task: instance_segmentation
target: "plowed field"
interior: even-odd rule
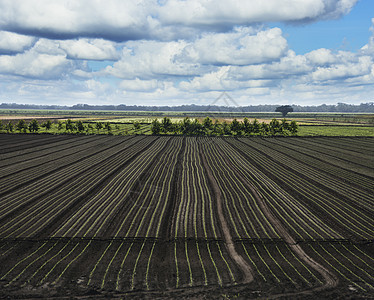
[[[110,298],[136,297],[141,298],[279,298],[370,298],[374,292],[374,138],[228,138],[161,136],[69,136],[2,134],[0,138],[0,296],[19,298],[50,297]]]

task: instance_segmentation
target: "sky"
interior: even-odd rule
[[[71,105],[78,104],[107,105],[145,105],[170,106],[194,104],[210,105],[225,91],[238,105],[281,104],[315,105],[343,103],[356,104],[374,102],[374,0],[122,0],[0,0],[0,103],[45,104]]]

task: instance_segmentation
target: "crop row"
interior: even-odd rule
[[[0,282],[11,288],[39,289],[46,286],[126,292],[138,290],[155,290],[244,285],[264,293],[293,293],[330,288],[337,286],[366,293],[372,292],[374,281],[372,246],[373,233],[372,170],[348,156],[359,152],[359,148],[339,147],[345,140],[280,138],[265,139],[153,136],[63,138],[59,140],[52,137],[43,141],[43,145],[29,144],[31,148],[23,147],[20,138],[14,145],[14,152],[24,154],[16,157],[9,151],[3,161],[7,164],[0,168],[2,195],[0,199]],[[373,140],[364,139],[356,142],[369,150]],[[336,147],[336,153],[331,154],[330,147]]]

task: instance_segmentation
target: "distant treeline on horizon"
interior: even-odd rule
[[[191,105],[169,106],[148,106],[126,105],[123,104],[119,105],[98,105],[78,104],[71,106],[47,105],[19,104],[13,103],[0,103],[0,109],[37,109],[44,110],[42,109],[55,110],[97,110],[126,111],[136,111],[163,112],[167,111],[180,112],[203,112],[207,111],[214,112],[274,112],[276,108],[281,105],[255,105],[235,107],[228,106],[206,105],[197,105],[193,104]],[[328,105],[324,104],[317,106],[311,106],[291,105],[294,112],[334,112],[357,113],[374,113],[374,102],[369,102],[367,103],[363,103],[356,105],[341,103],[334,105]]]

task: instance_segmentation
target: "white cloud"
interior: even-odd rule
[[[336,59],[331,50],[323,48],[322,48],[310,52],[306,54],[306,58],[308,59],[310,63],[315,65],[322,66],[334,63],[335,61],[336,63]]]
[[[198,28],[203,31],[206,26],[215,31],[224,30],[230,30],[233,26],[253,24],[260,22],[307,22],[325,19],[334,19],[349,12],[358,0],[268,0],[264,1],[252,0],[168,0],[164,1],[150,0],[67,0],[63,1],[53,0],[0,0],[0,29],[31,35],[55,39],[68,39],[85,37],[121,41],[133,40],[145,38],[150,39],[175,39],[177,35],[181,38],[191,35],[191,27]]]
[[[282,102],[290,104],[291,99],[332,103],[333,99],[359,101],[372,100],[370,92],[374,92],[374,18],[373,23],[373,34],[366,45],[359,52],[337,51],[321,48],[299,56],[289,46],[280,28],[268,28],[258,23],[269,21],[303,23],[336,18],[349,12],[357,0],[187,0],[63,0],[0,0],[0,38],[0,84],[0,95],[40,102],[37,98],[44,97],[74,104],[86,101],[93,104],[139,104],[150,105],[192,103],[210,104],[223,91],[228,91],[242,105]]]
[[[216,34],[212,33],[205,34],[202,38],[198,39],[186,47],[184,51],[186,56],[195,62],[203,64],[224,65],[245,65],[265,62],[279,59],[286,53],[287,47],[287,41],[282,37],[282,32],[279,28],[275,28],[259,31],[249,27],[235,28],[234,32]]]
[[[372,27],[370,29],[372,33],[372,35],[369,40],[369,43],[362,47],[361,49],[364,54],[374,55],[374,18],[372,18]]]
[[[35,39],[35,38],[10,32],[4,31],[0,31],[0,53],[14,53],[21,52],[32,45]]]
[[[80,39],[78,40],[70,40],[60,41],[59,44],[60,48],[64,50],[67,54],[68,58],[76,59],[91,60],[114,60],[118,59],[118,55],[115,47],[116,43],[100,39]]]
[[[29,50],[24,53],[13,56],[5,55],[0,57],[0,73],[5,74],[18,75],[28,77],[43,78],[47,79],[60,78],[71,66],[69,62],[64,55],[51,55],[37,52],[33,50]]]
[[[178,60],[183,50],[187,44],[185,41],[169,42],[147,41],[135,41],[133,42],[127,42],[123,49],[120,60],[114,63],[113,65],[106,68],[105,73],[117,77],[125,79],[133,79],[137,78],[144,79],[161,76],[183,76],[192,75],[201,72],[198,64],[193,64]]]
[[[129,91],[137,91],[146,92],[153,91],[162,86],[158,81],[154,79],[150,80],[141,80],[137,78],[133,80],[124,80],[120,83],[119,87],[124,90]]]
[[[353,77],[357,77],[370,74],[371,72],[371,66],[374,64],[371,58],[367,56],[364,57],[359,57],[357,63],[341,64],[337,64],[333,66],[325,68],[320,67],[315,71],[311,74],[312,79],[318,81],[322,81],[342,79]]]
[[[270,0],[263,1],[251,0],[191,0],[187,1],[179,0],[169,0],[160,10],[160,18],[162,22],[173,24],[181,24],[189,26],[203,25],[234,24],[249,24],[259,22],[272,22],[311,21],[321,19],[333,19],[349,12],[354,5],[356,4],[357,0]]]

